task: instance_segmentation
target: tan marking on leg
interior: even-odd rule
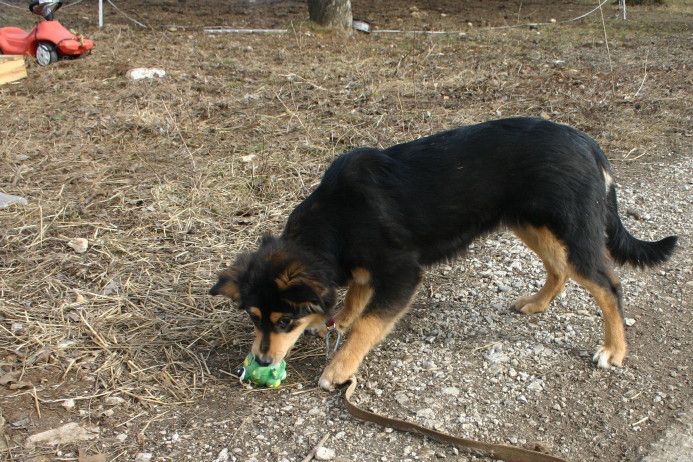
[[[390,319],[384,319],[375,314],[368,314],[358,319],[354,324],[351,334],[346,343],[336,354],[324,371],[319,381],[320,386],[329,391],[336,385],[346,382],[351,376],[355,374],[362,361],[369,351],[381,341],[392,329],[402,314]]]
[[[593,359],[597,363],[599,367],[608,368],[610,365],[621,366],[627,351],[623,321],[618,308],[618,302],[614,294],[608,289],[601,286],[593,281],[582,277],[578,275],[573,270],[571,277],[592,294],[603,313],[604,327],[604,345],[598,350]]]
[[[363,268],[355,268],[352,272],[352,277],[354,282],[358,284],[363,285],[369,284],[371,277],[369,271]]]
[[[356,319],[359,318],[370,301],[373,294],[373,289],[370,285],[370,275],[366,270],[360,269],[353,270],[354,277],[350,284],[346,294],[343,307],[335,316],[335,324],[338,330],[343,331],[348,330]]]
[[[513,304],[513,308],[526,314],[539,313],[545,311],[551,302],[560,292],[564,286],[567,279],[567,253],[565,245],[549,230],[545,227],[537,228],[530,226],[512,227],[514,233],[532,250],[541,258],[547,272],[547,277],[543,287],[535,294],[518,298]]]

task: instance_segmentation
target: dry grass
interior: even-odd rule
[[[31,68],[29,81],[0,89],[0,181],[4,191],[29,197],[30,205],[0,210],[0,365],[6,370],[22,369],[26,375],[59,374],[94,379],[94,393],[118,392],[148,403],[177,403],[192,400],[216,372],[206,363],[209,353],[228,348],[240,360],[248,341],[245,319],[226,303],[205,295],[216,272],[238,251],[252,246],[262,232],[279,230],[290,209],[315,186],[326,164],[341,151],[360,145],[385,146],[463,123],[516,114],[541,115],[582,128],[600,140],[616,163],[635,146],[652,157],[683,154],[681,134],[691,135],[690,118],[687,35],[676,30],[654,37],[640,35],[638,27],[650,28],[651,22],[621,24],[609,18],[615,71],[611,75],[601,39],[601,22],[594,21],[547,30],[471,31],[466,37],[357,36],[349,39],[316,34],[300,27],[285,36],[225,36],[210,38],[200,33],[143,31],[117,24],[95,33],[97,52],[85,61],[65,62],[47,69]],[[163,82],[127,82],[124,71],[133,66],[163,66],[170,74]],[[89,239],[89,251],[77,255],[66,243],[76,237]],[[646,49],[649,53],[646,85],[636,98],[643,79]],[[47,397],[39,386],[37,400]],[[403,25],[416,27],[407,16]]]

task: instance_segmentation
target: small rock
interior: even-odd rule
[[[115,437],[118,442],[123,443],[128,437],[128,435],[124,433],[121,433],[117,435]]]
[[[625,318],[625,322],[626,326],[630,327],[634,325],[636,321],[635,319],[631,318]]]
[[[75,238],[68,241],[67,245],[73,249],[76,253],[81,254],[86,252],[88,248],[88,240],[84,238]]]
[[[527,387],[528,390],[533,391],[540,391],[544,388],[544,384],[543,380],[539,379],[537,379],[530,382],[530,383]]]
[[[308,415],[314,416],[319,415],[324,415],[324,413],[320,407],[313,407],[308,411]]]
[[[74,408],[76,404],[74,399],[66,399],[61,404],[65,409],[70,410]]]
[[[5,208],[12,204],[27,205],[28,203],[27,199],[23,198],[23,197],[11,195],[0,192],[0,208]]]
[[[240,159],[241,161],[245,163],[249,163],[253,161],[255,159],[256,155],[254,154],[248,154],[250,155],[242,156]]]
[[[455,387],[446,387],[442,389],[442,393],[447,395],[454,396],[458,396],[460,392],[459,388]]]
[[[315,459],[325,461],[332,460],[335,458],[336,454],[335,450],[331,448],[324,447],[320,446],[322,447],[319,447],[315,454]]]
[[[422,365],[425,370],[431,370],[436,369],[436,365],[433,361],[429,360],[425,360]]]
[[[229,458],[228,448],[223,448],[218,454],[218,455],[214,462],[228,462]]]
[[[128,71],[126,75],[129,79],[136,81],[146,79],[163,78],[166,74],[165,70],[157,68],[133,68]]]
[[[435,417],[435,413],[432,409],[428,408],[423,408],[425,409],[421,409],[416,412],[417,417],[427,419],[434,419]]]
[[[99,433],[97,428],[85,428],[76,423],[72,422],[57,428],[46,431],[29,436],[25,442],[25,446],[30,449],[38,445],[46,445],[50,446],[72,444],[81,441],[85,441],[97,438]]]
[[[152,460],[153,454],[151,453],[138,453],[135,457],[135,462],[148,462]]]
[[[121,404],[125,402],[125,399],[121,397],[117,396],[110,396],[104,399],[104,404],[110,406],[116,406]]]

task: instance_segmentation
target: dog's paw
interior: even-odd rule
[[[548,307],[548,304],[542,304],[535,301],[535,297],[531,296],[524,296],[519,298],[511,305],[513,309],[524,314],[532,314],[545,312]]]
[[[318,383],[320,387],[327,391],[333,391],[338,386],[348,381],[353,374],[352,372],[330,363],[323,372]]]
[[[615,349],[603,346],[598,349],[593,358],[593,362],[595,362],[598,367],[605,369],[609,369],[612,365],[616,367],[621,367],[625,356],[625,351],[621,352],[615,350]]]

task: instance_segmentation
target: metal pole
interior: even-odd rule
[[[99,0],[98,4],[98,8],[99,24],[98,26],[100,29],[103,28],[103,0]]]
[[[625,20],[627,19],[626,6],[626,0],[619,0],[623,10],[623,19]]]

